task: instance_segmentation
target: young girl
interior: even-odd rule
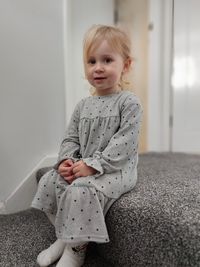
[[[86,78],[95,90],[94,95],[86,98],[79,102],[75,108],[65,136],[62,142],[57,163],[52,170],[43,176],[39,184],[38,190],[31,206],[42,210],[50,216],[55,216],[54,222],[57,239],[55,243],[38,255],[37,261],[40,266],[47,266],[58,259],[57,267],[77,267],[83,265],[87,244],[91,241],[101,243],[110,242],[105,222],[105,215],[113,203],[124,193],[130,190],[135,186],[137,178],[138,146],[138,136],[142,110],[138,99],[133,93],[123,90],[123,75],[129,71],[131,63],[130,40],[124,32],[114,26],[94,26],[86,33],[84,41],[84,65]]]

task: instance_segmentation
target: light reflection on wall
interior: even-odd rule
[[[186,88],[184,87],[191,88],[195,88],[197,84],[197,70],[195,65],[195,61],[193,57],[189,56],[176,56],[174,60],[174,65],[173,67],[174,69],[172,77],[172,85],[175,90],[180,90]]]

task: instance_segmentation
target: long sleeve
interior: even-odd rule
[[[80,156],[80,147],[78,130],[79,118],[80,113],[79,110],[79,104],[77,104],[73,113],[70,121],[64,136],[63,140],[61,144],[57,163],[54,167],[56,169],[57,169],[59,165],[63,160],[67,159],[71,159],[74,161],[78,160]]]
[[[133,95],[129,96],[125,100],[121,107],[120,126],[117,132],[113,135],[105,149],[101,153],[100,151],[96,151],[91,158],[84,158],[83,161],[89,166],[95,168],[98,172],[96,175],[96,177],[105,173],[111,173],[120,170],[130,158],[132,155],[137,154],[138,142],[139,131],[142,112],[141,106],[137,98]]]

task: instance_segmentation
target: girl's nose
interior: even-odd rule
[[[95,72],[102,72],[104,69],[101,63],[96,63],[95,70]]]

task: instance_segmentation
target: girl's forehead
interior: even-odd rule
[[[114,53],[118,52],[112,43],[106,40],[103,40],[99,41],[94,41],[90,48],[88,52],[88,55],[90,55],[103,52],[110,53]]]

